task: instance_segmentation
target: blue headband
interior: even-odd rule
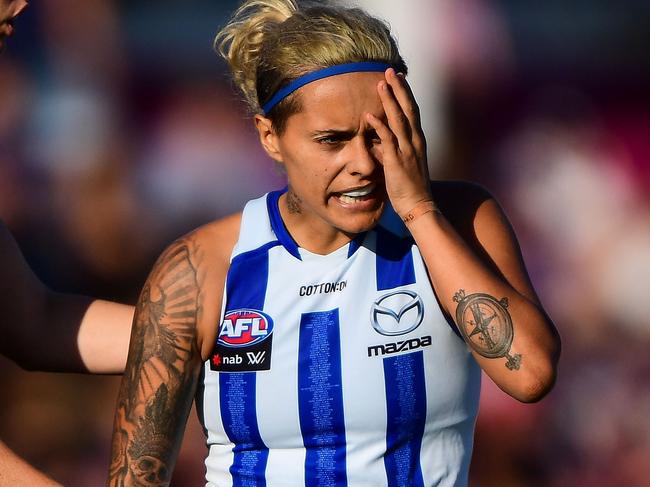
[[[337,65],[325,68],[308,73],[293,80],[276,92],[273,96],[262,108],[265,115],[269,113],[273,108],[285,98],[300,88],[307,84],[327,77],[354,72],[383,72],[392,66],[391,64],[379,62],[356,62]]]

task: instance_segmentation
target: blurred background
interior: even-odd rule
[[[365,6],[391,21],[405,53],[425,116],[432,176],[438,178],[470,179],[482,183],[496,195],[515,226],[533,282],[564,340],[559,380],[553,392],[539,405],[520,405],[484,380],[470,486],[646,486],[650,477],[650,317],[650,94],[650,5],[647,1],[417,0],[366,2]],[[261,151],[243,107],[210,43],[238,2],[206,0],[40,0],[16,22],[16,33],[0,60],[0,217],[9,225],[33,269],[51,288],[133,303],[156,256],[174,238],[203,223],[240,209],[246,200],[283,185],[283,175]],[[119,378],[27,373],[0,356],[0,436],[11,448],[67,486],[103,485]],[[193,486],[203,484],[204,437],[193,412],[172,485]]]

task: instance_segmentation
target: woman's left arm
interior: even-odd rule
[[[425,262],[433,287],[444,310],[452,317],[481,367],[501,389],[520,401],[531,402],[541,399],[554,385],[560,350],[560,339],[552,322],[544,311],[529,281],[514,233],[498,204],[491,197],[482,202],[473,216],[473,231],[484,256],[480,258],[436,207],[430,188],[426,159],[426,146],[420,123],[418,107],[404,78],[391,69],[386,72],[386,80],[379,83],[378,91],[386,113],[387,124],[368,113],[368,120],[380,137],[387,193],[395,210],[402,218],[418,246]]]
[[[443,307],[452,317],[482,368],[500,388],[520,401],[531,402],[541,399],[554,384],[560,349],[560,340],[553,324],[543,309],[528,278],[515,236],[504,214],[494,199],[486,199],[479,207],[474,217],[473,228],[476,239],[491,263],[481,260],[439,211],[428,212],[406,224],[418,246],[425,262],[434,288]]]

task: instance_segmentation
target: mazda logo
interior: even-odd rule
[[[388,336],[402,335],[410,332],[417,328],[423,320],[424,308],[422,300],[418,294],[412,291],[406,290],[400,290],[388,293],[377,299],[373,304],[371,310],[371,322],[373,327],[378,333]]]

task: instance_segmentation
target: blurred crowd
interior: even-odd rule
[[[497,196],[516,229],[531,277],[564,342],[559,381],[549,397],[537,405],[520,405],[484,380],[470,484],[478,487],[647,485],[650,474],[650,315],[647,311],[650,247],[650,57],[644,53],[650,40],[650,4],[642,1],[536,2],[529,0],[439,0],[434,39],[438,109],[435,150],[430,151],[436,178],[463,178],[481,182]],[[52,288],[133,303],[157,254],[173,239],[199,225],[239,209],[246,200],[284,185],[282,173],[262,152],[243,107],[210,43],[213,35],[236,5],[236,1],[172,1],[40,0],[16,23],[16,35],[0,60],[0,217],[9,225],[33,268]],[[107,469],[113,410],[119,378],[27,373],[0,359],[0,439],[67,486],[101,485]],[[204,437],[193,412],[172,485],[200,485],[203,478]],[[434,56],[428,46],[417,57]]]

